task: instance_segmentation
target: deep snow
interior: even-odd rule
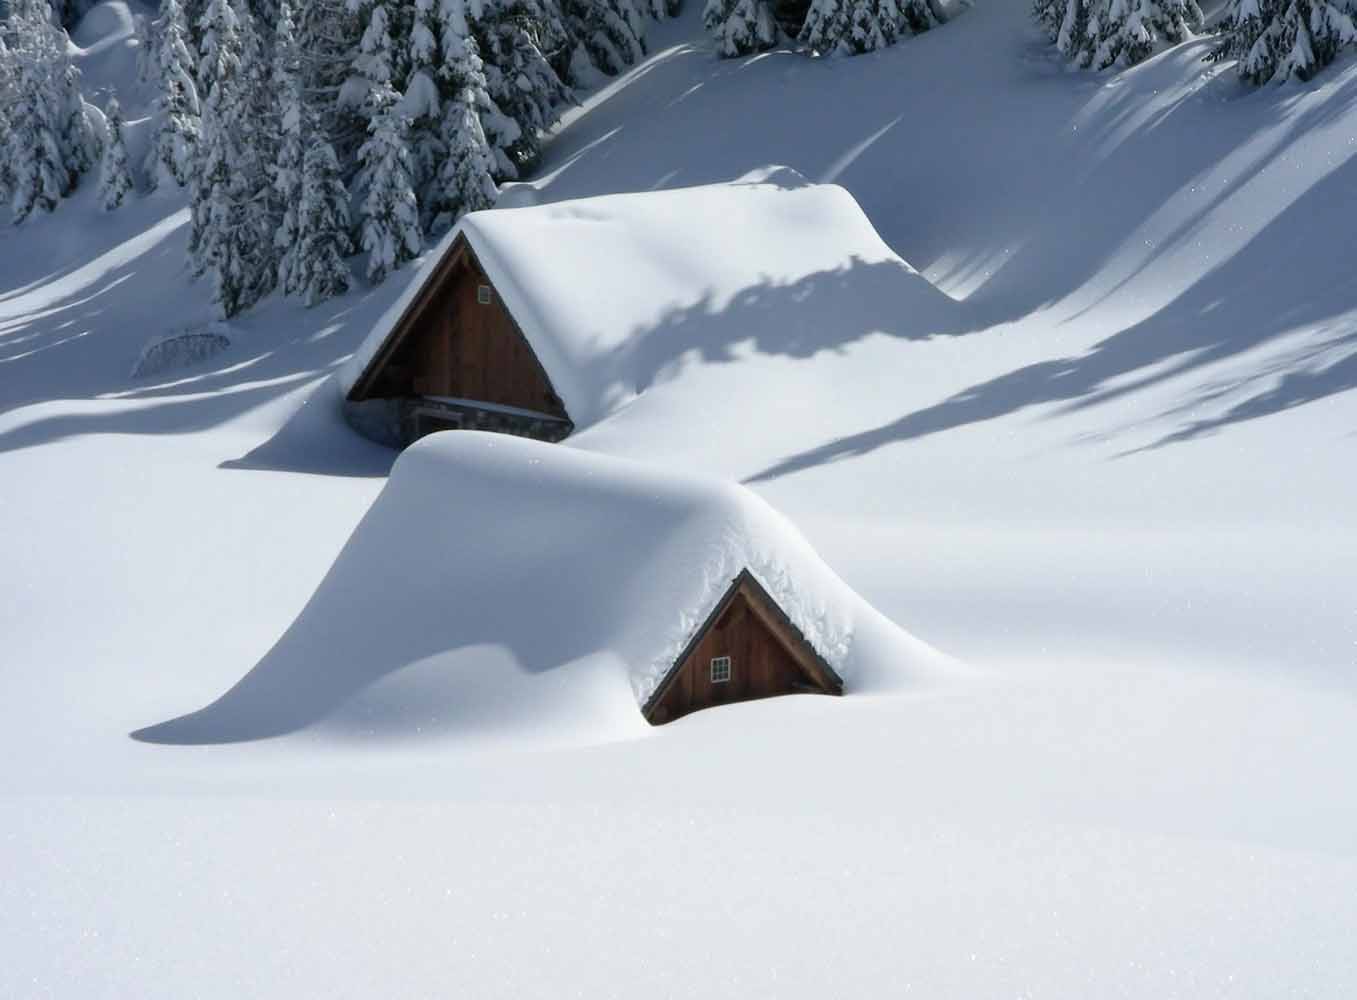
[[[647,465],[500,435],[469,431],[429,437],[401,454],[386,486],[295,623],[252,671],[210,707],[136,734],[139,739],[171,743],[219,743],[282,735],[319,722],[390,674],[414,665],[430,680],[423,702],[450,735],[539,743],[550,737],[586,744],[642,735],[649,729],[639,710],[740,571],[750,570],[798,630],[837,673],[850,693],[910,689],[947,677],[946,660],[873,611],[818,558],[792,526],[747,489]],[[513,665],[485,669],[486,649],[495,649]]]
[[[592,747],[542,742],[531,725],[464,732],[439,659],[389,672],[312,726],[276,739],[193,748],[139,743],[127,734],[203,706],[244,678],[296,620],[377,495],[394,456],[355,437],[339,417],[333,374],[399,292],[399,280],[308,311],[275,300],[230,326],[232,349],[200,366],[137,381],[128,374],[147,342],[208,323],[207,290],[185,284],[183,203],[164,191],[106,217],[86,190],[52,215],[0,235],[0,754],[0,996],[476,995],[1349,997],[1357,987],[1357,798],[1354,794],[1357,502],[1352,191],[1357,67],[1348,57],[1310,85],[1247,91],[1192,42],[1124,74],[1070,74],[1026,30],[1026,4],[981,0],[946,27],[876,56],[816,63],[785,53],[716,62],[692,11],[657,31],[651,60],[574,111],[515,205],[728,180],[771,162],[847,189],[892,250],[959,302],[956,330],[917,338],[869,328],[830,329],[809,351],[768,351],[742,337],[740,307],[686,325],[720,324],[714,349],[679,351],[664,378],[567,447],[746,483],[792,521],[847,585],[921,639],[969,663],[945,685],[731,706]],[[129,47],[77,34],[91,92],[119,89],[133,158],[143,141]],[[510,649],[465,650],[464,666],[527,682]],[[811,288],[769,288],[746,309],[772,308]]]

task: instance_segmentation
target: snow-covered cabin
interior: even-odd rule
[[[789,168],[767,168],[735,182],[482,211],[466,215],[422,264],[340,374],[349,422],[372,438],[400,446],[438,429],[463,428],[501,431],[555,442],[628,403],[654,378],[655,357],[682,341],[703,343],[704,324],[715,337],[727,313],[738,309],[740,337],[764,351],[794,353],[827,339],[826,330],[872,328],[882,311],[929,330],[953,304],[885,245],[850,193],[835,185],[810,183]],[[863,289],[840,277],[872,268],[874,305],[864,304]],[[773,294],[805,288],[806,294]]]
[[[829,568],[792,524],[746,487],[564,446],[472,431],[428,437],[402,453],[381,493],[296,621],[253,669],[215,703],[138,735],[160,742],[205,743],[265,738],[312,726],[354,730],[585,741],[634,737],[699,708],[799,691],[854,692],[913,685],[940,674],[943,658],[876,611]]]
[[[843,694],[843,679],[806,638],[747,567],[738,574],[642,706],[644,715],[653,724],[662,724],[701,709],[729,703],[797,693]]]

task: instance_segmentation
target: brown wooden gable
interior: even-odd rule
[[[642,709],[649,722],[659,725],[698,710],[716,705],[796,693],[843,694],[843,680],[820,656],[747,569],[741,572],[681,653]],[[713,680],[713,660],[729,657],[729,680]]]
[[[463,234],[459,235],[429,276],[347,396],[352,402],[375,398],[450,397],[522,409],[570,420],[549,376]]]

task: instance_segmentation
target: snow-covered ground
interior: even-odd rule
[[[844,582],[916,637],[962,661],[939,683],[738,705],[623,733],[604,704],[597,738],[550,739],[531,724],[467,727],[437,656],[386,672],[309,726],[265,741],[185,746],[130,739],[130,734],[208,705],[248,675],[293,624],[382,488],[394,457],[344,426],[331,376],[399,293],[402,277],[308,311],[274,300],[226,327],[232,348],[198,366],[136,379],[129,374],[149,341],[207,327],[206,289],[185,283],[183,202],[163,192],[103,216],[89,190],[0,240],[0,756],[0,996],[500,996],[1351,997],[1357,986],[1357,517],[1357,277],[1351,191],[1357,180],[1357,64],[1346,58],[1310,85],[1247,91],[1192,42],[1120,75],[1067,73],[1029,33],[1024,2],[980,0],[946,27],[877,55],[816,63],[785,52],[726,62],[713,59],[694,8],[657,30],[652,58],[568,116],[538,179],[506,196],[516,204],[728,180],[773,163],[846,187],[891,249],[958,301],[953,328],[919,331],[890,314],[789,345],[748,339],[746,319],[873,276],[867,265],[754,288],[719,310],[699,305],[650,332],[656,376],[638,397],[563,446],[746,483],[790,519]],[[123,5],[107,3],[76,34],[90,93],[119,88],[134,160],[144,146]],[[460,667],[509,692],[529,680],[513,644],[492,642],[461,652]]]

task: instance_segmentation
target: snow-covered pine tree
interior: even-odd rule
[[[107,137],[103,152],[98,193],[102,205],[107,212],[114,210],[122,205],[127,194],[133,187],[123,135],[123,121],[117,97],[111,97],[106,109]]]
[[[9,202],[13,186],[13,177],[8,138],[11,134],[11,111],[18,103],[17,67],[15,58],[4,40],[4,32],[0,32],[0,203]]]
[[[1181,43],[1203,24],[1202,12],[1196,0],[1093,0],[1085,34],[1085,48],[1088,53],[1087,64],[1096,69],[1104,69],[1116,65],[1129,66],[1144,60],[1160,46]]]
[[[615,75],[642,59],[646,52],[644,39],[645,25],[642,9],[634,0],[560,0],[561,12],[567,28],[578,47],[594,67],[610,75]]]
[[[1352,0],[1234,0],[1220,26],[1220,41],[1208,58],[1214,60],[1235,58],[1240,76],[1255,84],[1292,79],[1307,80],[1332,61],[1344,47],[1357,43],[1357,3]]]
[[[319,115],[303,100],[301,130],[306,142],[300,204],[297,216],[297,259],[288,274],[287,293],[301,296],[308,307],[345,292],[351,287],[352,275],[343,258],[354,251],[349,232],[348,194],[340,177],[339,166],[334,150],[325,135]]]
[[[362,104],[362,93],[353,103],[340,100],[346,83],[353,74],[353,59],[361,38],[360,22],[348,9],[345,0],[307,0],[295,12],[305,103],[318,117],[319,126],[334,148],[341,165],[353,163],[358,149],[366,138],[366,122],[356,111]]]
[[[420,205],[423,224],[427,229],[432,217],[432,204],[435,199],[439,166],[447,150],[442,121],[443,100],[445,89],[442,82],[444,57],[440,43],[440,27],[436,0],[415,0],[409,42],[410,68],[402,98],[402,111],[410,122],[410,148],[413,182]]]
[[[871,6],[871,0],[812,0],[799,37],[801,42],[816,52],[827,55],[849,55],[866,50],[855,45],[855,30],[859,12]],[[722,54],[734,54],[723,49]]]
[[[341,89],[338,99],[345,109],[357,113],[362,119],[365,134],[372,104],[369,94],[384,82],[399,93],[403,92],[410,70],[411,33],[414,26],[414,5],[397,0],[346,0],[347,9],[360,29],[358,44],[351,54],[350,72]]]
[[[1033,15],[1038,24],[1048,35],[1051,41],[1062,55],[1079,65],[1088,65],[1088,52],[1083,42],[1087,37],[1088,11],[1088,0],[1034,0]]]
[[[679,12],[682,5],[681,0],[644,0],[642,6],[653,19],[660,20],[675,17]]]
[[[101,138],[95,124],[95,112],[84,100],[80,87],[80,72],[66,54],[67,35],[60,29],[60,38],[57,44],[59,53],[54,63],[54,71],[60,96],[62,121],[60,141],[66,165],[72,176],[72,188],[78,181],[78,177],[89,171],[99,162],[102,152]]]
[[[469,89],[447,101],[444,110],[444,125],[448,149],[439,174],[439,212],[435,219],[434,228],[441,229],[449,226],[465,213],[492,207],[499,193],[492,176],[493,162],[485,135],[476,112],[473,92]]]
[[[277,10],[270,89],[278,101],[278,150],[270,169],[277,221],[273,241],[277,264],[277,285],[287,294],[295,294],[298,290],[293,276],[299,253],[299,218],[305,154],[305,139],[302,134],[304,97],[295,27],[290,0],[280,0]]]
[[[243,200],[242,224],[249,239],[244,301],[247,308],[275,289],[278,269],[274,237],[281,220],[282,208],[274,187],[271,168],[276,162],[281,141],[279,107],[272,85],[272,66],[269,49],[256,18],[242,5],[240,9],[241,35],[241,96],[244,115],[241,121],[239,179]]]
[[[193,175],[196,150],[201,126],[199,94],[194,80],[193,63],[188,46],[188,34],[184,9],[178,0],[163,0],[158,21],[160,40],[157,49],[160,94],[157,99],[159,121],[155,137],[147,156],[145,169],[152,188],[170,180],[181,188],[189,183]]]
[[[273,284],[272,236],[266,196],[267,182],[259,149],[249,131],[258,124],[258,95],[254,92],[264,77],[255,64],[263,59],[251,19],[232,0],[209,0],[201,18],[202,40],[200,74],[205,90],[197,172],[191,190],[190,256],[196,273],[209,273],[213,283],[213,301],[227,318],[253,305]]]
[[[366,82],[367,90],[363,111],[368,123],[368,138],[358,152],[359,166],[358,185],[365,193],[360,210],[361,246],[369,255],[367,277],[378,284],[393,270],[418,254],[422,246],[417,199],[414,192],[409,149],[409,121],[402,110],[400,99],[390,80],[394,57],[386,4],[379,0],[371,5],[356,67]]]
[[[408,150],[408,121],[401,111],[397,94],[387,83],[372,90],[369,100],[373,107],[369,127],[369,138],[359,153],[365,196],[360,209],[362,249],[368,253],[367,278],[374,284],[382,282],[390,272],[416,256],[422,248],[418,203],[413,189]]]
[[[158,72],[159,56],[157,39],[161,33],[158,24],[154,32],[149,18],[144,14],[136,14],[133,20],[134,37],[137,43],[137,79],[139,83],[148,84],[158,81]]]
[[[575,99],[556,71],[551,56],[561,61],[570,39],[553,0],[477,0],[466,10],[480,56],[483,61],[488,94],[494,106],[516,125],[517,132],[503,127],[504,123],[482,109],[482,124],[495,153],[497,178],[512,179],[537,160],[540,150],[540,136],[558,120],[561,110]]]
[[[476,113],[487,144],[491,177],[502,178],[516,176],[517,167],[508,154],[521,140],[521,130],[517,122],[502,111],[490,95],[483,61],[469,21],[466,0],[440,0],[438,13],[443,62],[440,81],[444,93],[451,99],[467,100]],[[466,136],[454,109],[449,110],[445,100],[443,135],[445,146],[451,146],[460,137]],[[458,208],[440,192],[432,201],[435,214],[434,229],[440,228],[447,214],[458,215]]]
[[[79,106],[74,108],[70,89],[78,78],[66,55],[64,32],[53,25],[50,10],[44,0],[16,0],[10,8],[11,43],[6,51],[13,96],[6,109],[7,129],[1,137],[14,223],[23,222],[35,208],[50,212],[75,184],[80,170],[90,166],[92,130],[77,88],[74,97]],[[76,109],[81,113],[78,121],[72,117]]]
[[[765,0],[708,0],[703,12],[703,22],[707,31],[715,39],[718,55],[732,57],[764,50],[773,46],[778,39],[778,29],[772,13]],[[837,20],[837,11],[833,15],[823,10],[818,20]],[[845,5],[849,0],[831,0]],[[810,26],[809,15],[805,25]]]

